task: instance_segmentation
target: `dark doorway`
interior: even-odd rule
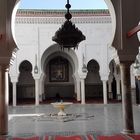
[[[98,100],[103,98],[103,87],[102,82],[100,78],[99,71],[100,68],[98,62],[95,60],[90,60],[87,65],[87,67],[88,73],[85,81],[86,85],[85,90],[86,100],[95,99],[93,100]]]
[[[116,82],[115,78],[113,78],[112,85],[112,89],[113,99],[117,99],[117,93],[116,86]]]
[[[136,104],[140,104],[140,79],[139,81],[136,77],[135,79],[136,89]]]
[[[35,100],[35,82],[32,76],[32,66],[30,62],[26,60],[24,61],[20,64],[19,69],[20,73],[17,85],[17,104],[25,104],[23,103],[27,104],[29,103],[34,104]]]
[[[46,66],[45,70],[46,76],[44,83],[45,84],[44,88],[45,98],[46,102],[47,100],[51,100],[55,101],[56,95],[58,92],[62,100],[73,100],[74,96],[74,87],[73,76],[72,78],[73,72],[72,67],[68,60],[65,58],[61,56],[56,56],[50,60]]]

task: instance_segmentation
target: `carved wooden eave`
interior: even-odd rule
[[[127,36],[130,37],[131,37],[136,34],[136,33],[140,31],[140,25],[136,25],[138,26],[132,28],[131,30],[127,32]]]
[[[127,34],[130,30],[138,25],[140,20],[140,10],[139,6],[140,4],[140,0],[127,0],[127,2],[122,0],[111,0],[113,4],[115,10],[116,16],[116,31],[114,39],[112,46],[113,46],[117,49],[120,60],[121,61],[134,61],[135,59],[135,57],[138,52],[139,42],[137,34],[134,34],[133,37],[130,38],[129,39]]]
[[[11,26],[12,16],[13,10],[15,6],[15,4],[19,1],[17,0],[0,0],[0,37],[1,35],[0,40],[0,65],[3,65],[9,67],[10,61],[12,57],[13,50],[17,47],[13,38]]]

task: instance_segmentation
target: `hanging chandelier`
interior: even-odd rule
[[[59,44],[59,45],[62,49],[66,48],[70,49],[71,48],[78,48],[78,44],[82,41],[86,39],[86,38],[82,33],[71,21],[72,16],[69,10],[71,7],[70,3],[69,5],[69,0],[67,0],[67,4],[65,6],[67,9],[67,13],[65,15],[66,20],[62,26],[60,26],[62,27],[58,29],[55,34],[52,38],[52,40]]]

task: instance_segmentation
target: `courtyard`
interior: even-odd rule
[[[58,135],[66,135],[87,134],[104,134],[102,135],[118,134],[123,131],[122,130],[123,126],[122,115],[122,107],[121,103],[112,104],[112,103],[107,105],[99,104],[87,104],[83,105],[79,104],[73,104],[68,107],[65,111],[69,114],[73,114],[74,118],[69,117],[65,119],[59,119],[48,117],[52,114],[57,114],[58,110],[51,105],[51,104],[35,106],[34,105],[22,106],[17,106],[15,107],[9,106],[8,113],[8,135],[13,137],[16,136],[31,136]],[[140,131],[140,106],[134,105],[133,106],[134,121],[135,133],[139,133]]]

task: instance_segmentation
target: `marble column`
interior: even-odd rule
[[[134,129],[133,116],[133,111],[131,95],[131,91],[130,76],[130,68],[131,62],[124,62],[120,64],[121,75],[121,79],[122,95],[122,109],[123,113],[122,111],[123,115],[123,133],[127,134],[130,133],[134,133]]]
[[[41,96],[41,98],[39,99],[41,103],[44,99],[45,100],[44,85],[44,81],[42,77],[39,81],[40,81],[39,88],[39,92]]]
[[[77,80],[77,85],[76,83],[77,87],[76,89],[77,91],[77,101],[80,101],[81,100],[80,91],[80,82],[81,81]]]
[[[107,104],[107,81],[105,80],[103,80],[103,100],[104,104]]]
[[[39,83],[39,102],[42,102],[43,100],[43,92],[44,94],[43,88],[43,84],[41,80]]]
[[[17,104],[17,90],[15,89],[17,89],[16,85],[17,83],[16,82],[12,82],[13,86],[13,106],[16,106]]]
[[[36,106],[39,105],[39,79],[35,79],[35,104]]]
[[[82,78],[81,81],[81,104],[85,104],[85,79]]]
[[[117,92],[117,100],[121,100],[121,96],[120,85],[120,79],[118,79],[116,80]]]
[[[8,132],[8,114],[7,110],[8,106],[6,91],[6,87],[7,87],[6,85],[8,84],[6,80],[6,68],[5,68],[2,66],[0,66],[0,135],[6,135]]]

